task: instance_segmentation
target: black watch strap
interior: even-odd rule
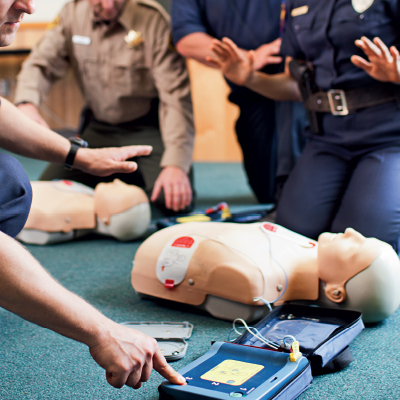
[[[76,154],[78,150],[82,147],[86,148],[87,146],[88,148],[88,143],[82,139],[77,137],[72,137],[68,139],[71,143],[71,147],[69,152],[65,160],[64,165],[66,169],[71,170],[73,169],[73,165]]]

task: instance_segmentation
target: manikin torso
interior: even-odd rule
[[[359,284],[354,285],[352,294],[348,294],[345,288],[348,282],[358,278],[361,272],[366,270],[381,253],[390,253],[389,279],[400,284],[400,268],[397,256],[389,245],[375,239],[367,239],[353,230],[348,230],[342,235],[324,234],[321,245],[314,241],[275,224],[267,223],[240,224],[209,222],[183,224],[164,229],[149,237],[139,248],[135,258],[132,274],[132,284],[139,293],[199,306],[204,302],[207,295],[212,295],[221,298],[250,305],[264,303],[256,299],[261,297],[269,303],[280,304],[284,301],[297,300],[305,300],[315,304],[322,303],[326,306],[347,308],[346,301],[354,308],[365,312],[360,302],[366,302],[353,293],[359,291]],[[384,319],[397,308],[400,299],[398,295],[387,304],[385,299],[385,310],[371,320]],[[189,237],[191,250],[182,248],[182,243],[187,243]],[[389,283],[390,287],[394,288],[394,284]]]

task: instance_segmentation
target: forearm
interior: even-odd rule
[[[297,83],[288,73],[283,73],[271,75],[261,72],[255,71],[250,77],[245,86],[250,89],[273,100],[280,101],[295,101],[300,102],[302,100],[299,88]]]
[[[62,335],[86,344],[90,347],[98,343],[102,335],[108,333],[108,327],[113,323],[82,299],[70,292],[55,281],[26,250],[17,242],[6,235],[0,232],[0,306],[32,322],[55,331]]]
[[[195,32],[184,37],[176,43],[176,48],[179,53],[183,56],[187,58],[191,58],[196,60],[208,66],[215,67],[205,60],[207,59],[205,58],[215,56],[210,48],[213,38],[209,35],[205,33],[201,32]]]
[[[8,101],[2,98],[0,109],[0,122],[1,126],[0,135],[0,147],[15,153],[25,156],[56,163],[63,163],[70,149],[70,144],[67,139],[44,127],[35,122],[20,111]]]

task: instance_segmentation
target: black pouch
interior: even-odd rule
[[[281,340],[286,335],[294,336],[299,342],[301,351],[307,358],[311,365],[313,376],[334,372],[342,369],[349,365],[353,359],[348,346],[364,328],[360,312],[348,310],[341,310],[326,308],[305,306],[293,304],[286,304],[276,308],[254,326],[264,337],[270,340]],[[234,343],[264,348],[268,346],[247,332],[237,339]]]
[[[289,360],[289,349],[281,351],[273,351],[263,342],[247,331],[237,338],[233,343],[216,342],[207,353],[179,371],[186,379],[189,385],[177,386],[165,381],[159,386],[160,400],[207,399],[227,399],[245,397],[249,400],[288,400],[295,399],[308,388],[312,381],[312,375],[317,375],[334,372],[343,369],[353,360],[348,346],[352,341],[364,328],[360,313],[355,311],[331,309],[290,304],[286,304],[276,308],[253,327],[265,338],[276,343],[282,343],[284,336],[293,336],[299,343],[302,356],[295,363]]]

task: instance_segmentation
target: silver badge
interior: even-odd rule
[[[352,0],[352,5],[355,11],[359,13],[361,13],[367,10],[374,2],[374,0]]]

